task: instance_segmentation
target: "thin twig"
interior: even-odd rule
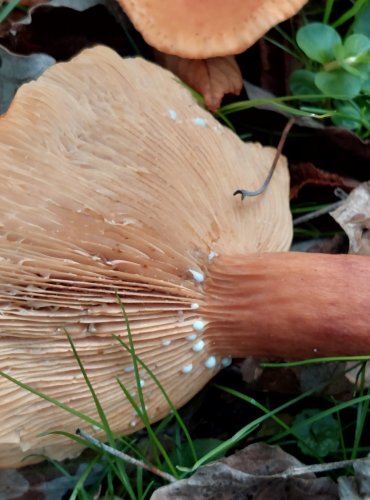
[[[354,465],[360,463],[370,464],[370,460],[369,457],[354,459],[332,462],[328,463],[298,466],[293,466],[289,467],[283,471],[272,474],[255,474],[255,477],[259,479],[265,479],[269,480],[274,479],[286,479],[292,477],[299,476],[303,476],[307,474],[319,473],[346,468]]]
[[[296,226],[304,223],[319,217],[328,213],[338,208],[343,205],[344,201],[345,200],[341,200],[333,203],[327,206],[315,211],[305,214],[294,219],[293,220],[293,226]]]
[[[233,194],[234,196],[240,194],[242,200],[246,197],[252,197],[257,196],[264,193],[268,186],[271,180],[278,162],[280,156],[290,130],[296,121],[296,117],[291,117],[287,123],[284,128],[277,147],[275,156],[270,169],[268,175],[263,183],[260,188],[254,191],[249,191],[244,189],[240,189],[236,190]]]
[[[364,458],[347,460],[328,463],[322,464],[317,464],[299,467],[290,467],[281,473],[275,474],[268,477],[285,477],[298,476],[303,475],[309,473],[319,473],[339,469],[348,467],[353,465],[357,463],[364,462],[370,463],[370,459],[368,457]]]
[[[314,219],[319,217],[338,208],[343,205],[344,201],[348,198],[348,194],[340,188],[335,188],[334,193],[340,200],[315,211],[308,213],[294,219],[293,222],[293,226],[296,226]]]
[[[148,465],[143,462],[132,457],[128,455],[105,444],[84,431],[80,429],[76,429],[76,434],[82,437],[87,441],[105,452],[137,467],[141,468],[150,472],[156,475],[169,482],[174,482],[178,480],[175,477],[167,473],[162,471],[154,466]]]

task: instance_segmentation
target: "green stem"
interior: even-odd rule
[[[323,18],[323,22],[324,24],[328,24],[329,23],[329,19],[331,15],[334,3],[334,0],[327,0],[325,7]]]
[[[341,16],[334,22],[332,23],[332,27],[336,28],[342,25],[349,20],[355,16],[362,8],[367,2],[369,0],[357,0],[353,6],[349,9]]]

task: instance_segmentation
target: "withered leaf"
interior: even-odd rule
[[[221,500],[228,500],[246,498],[253,500],[301,500],[302,498],[314,500],[333,500],[338,498],[337,487],[330,478],[317,478],[312,474],[308,474],[298,477],[284,477],[283,472],[290,467],[298,467],[302,465],[299,461],[279,448],[261,443],[251,445],[229,457],[200,468],[194,475],[187,479],[178,481],[155,491],[151,498],[155,500],[202,500],[214,498]]]
[[[340,500],[368,500],[370,497],[370,459],[359,461],[353,465],[355,476],[353,477],[341,477],[338,479],[339,493]]]
[[[243,85],[242,76],[238,65],[234,56],[217,57],[213,58],[196,60],[194,59],[187,59],[155,51],[156,59],[160,64],[174,73],[183,81],[192,88],[204,96],[206,106],[209,110],[214,111],[218,109],[225,94],[232,94],[239,95]]]
[[[330,214],[343,229],[346,233],[349,239],[350,253],[355,253],[361,255],[370,255],[370,182],[366,182],[361,184],[355,189],[350,194],[341,206]]]
[[[327,172],[318,168],[311,163],[306,162],[293,165],[290,167],[291,179],[291,187],[290,196],[292,200],[297,197],[302,188],[308,185],[313,185],[323,187],[339,187],[349,191],[358,185],[358,181],[344,177],[334,173]]]
[[[75,459],[68,462],[65,462],[63,466],[66,473],[64,474],[51,463],[45,462],[40,464],[24,467],[18,470],[12,469],[6,469],[0,470],[0,500],[14,500],[18,499],[25,500],[61,500],[67,497],[69,492],[74,488],[76,484],[86,472],[88,464],[80,459]],[[84,483],[85,488],[95,483],[99,480],[102,471],[102,465],[96,464],[92,468],[90,473]]]
[[[13,23],[5,30],[0,31],[0,43],[12,52],[25,55],[37,52],[47,53],[59,61],[68,60],[84,48],[99,44],[103,44],[111,47],[121,53],[125,50],[128,55],[134,52],[125,35],[124,28],[118,23],[123,12],[114,0],[49,0],[46,4],[43,2],[30,8],[27,15]]]
[[[18,87],[22,84],[38,77],[47,68],[55,63],[55,59],[46,54],[39,53],[26,56],[17,55],[12,53],[0,46],[0,113],[4,113],[7,109]]]

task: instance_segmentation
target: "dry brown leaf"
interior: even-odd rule
[[[338,478],[339,494],[340,500],[368,500],[370,497],[370,460],[358,461],[353,465],[355,476],[351,477],[346,476]]]
[[[275,446],[271,446],[261,443],[253,444],[229,457],[200,468],[190,478],[178,481],[167,486],[160,488],[152,495],[151,500],[190,500],[203,500],[213,498],[220,500],[234,500],[242,498],[247,498],[251,500],[301,500],[302,498],[314,500],[333,500],[338,498],[337,487],[330,478],[318,478],[313,474],[305,474],[298,477],[285,477],[283,473],[290,467],[301,467],[302,465],[297,459]]]
[[[242,363],[240,369],[241,369],[241,373],[243,380],[247,383],[251,383],[257,381],[263,373],[263,370],[260,365],[259,361],[252,357],[247,357]]]
[[[60,471],[50,462],[46,462],[36,465],[24,467],[18,470],[12,469],[0,469],[0,500],[61,500],[65,498],[70,498],[69,494],[86,471],[88,464],[80,458],[63,463],[64,473]],[[93,484],[97,483],[102,473],[103,466],[95,463],[83,486],[88,487]],[[91,457],[87,456],[87,461]]]
[[[291,188],[290,195],[291,199],[296,198],[303,187],[310,185],[330,187],[339,187],[348,190],[352,189],[358,185],[358,181],[341,176],[337,174],[325,171],[318,168],[311,163],[307,162],[308,163],[302,163],[290,166],[291,180]]]
[[[349,239],[349,244],[350,248],[349,253],[353,253],[361,255],[370,255],[370,182],[365,182],[352,191],[346,200],[341,206],[330,214],[343,229],[346,233]]]
[[[196,60],[194,59],[187,59],[163,53],[156,51],[156,60],[164,67],[170,70],[174,73],[189,86],[204,96],[205,102],[207,108],[212,111],[216,111],[220,106],[223,96],[228,93],[239,95],[243,85],[243,79],[238,65],[234,56],[217,57],[213,58]]]

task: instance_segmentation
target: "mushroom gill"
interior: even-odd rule
[[[114,378],[118,376],[132,394],[137,394],[131,359],[112,336],[116,335],[127,341],[125,323],[114,292],[122,298],[129,320],[137,353],[154,372],[177,408],[190,399],[221,367],[221,355],[214,356],[213,343],[204,331],[199,312],[205,299],[202,278],[214,255],[287,250],[291,239],[291,220],[288,197],[289,181],[285,159],[281,159],[267,193],[246,203],[231,195],[239,186],[258,187],[266,176],[275,152],[258,144],[246,144],[197,105],[187,90],[167,71],[140,58],[124,60],[105,46],[84,51],[71,61],[50,67],[39,79],[20,88],[8,112],[0,120],[0,347],[0,370],[93,417],[98,417],[90,394],[65,336],[69,332],[115,432],[130,433],[142,425]],[[80,452],[81,446],[61,436],[39,437],[40,431],[61,430],[72,432],[82,423],[75,417],[2,378],[0,384],[0,467],[18,466],[28,454],[43,454],[60,460]],[[145,371],[139,371],[149,416],[155,422],[170,411],[158,388]],[[21,465],[40,459],[32,457]]]

